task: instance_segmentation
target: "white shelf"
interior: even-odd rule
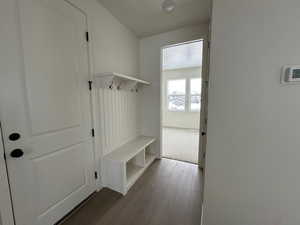
[[[135,90],[136,91],[140,85],[150,85],[150,82],[148,82],[144,80],[139,79],[135,77],[122,74],[113,72],[108,72],[104,73],[101,73],[95,74],[96,87],[101,88],[106,88],[115,89],[113,88],[120,89],[131,90],[131,91]]]
[[[120,79],[129,80],[127,81],[132,81],[147,85],[150,85],[150,82],[149,82],[136,78],[135,77],[122,74],[113,72],[107,72],[105,73],[100,73],[96,74],[96,77],[104,77],[111,76],[116,77]]]
[[[135,139],[120,147],[114,150],[113,152],[106,155],[105,158],[112,160],[118,161],[125,162],[129,161],[131,159],[141,151],[143,150],[148,146],[155,141],[155,138],[152,137],[140,136]]]

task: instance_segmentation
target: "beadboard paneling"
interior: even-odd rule
[[[103,88],[99,88],[97,91],[97,114],[98,119],[96,120],[98,132],[99,144],[103,155],[107,154],[123,144],[137,137],[138,132],[137,123],[138,118],[137,109],[137,93],[133,92],[118,90],[112,90]]]

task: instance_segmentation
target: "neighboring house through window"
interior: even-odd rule
[[[193,78],[189,79],[169,79],[167,82],[167,106],[169,111],[188,112],[198,112],[200,111],[201,103],[201,78]]]
[[[186,80],[184,79],[180,79],[178,80],[169,80],[168,83],[167,91],[168,93],[168,110],[173,111],[185,111],[186,99]]]

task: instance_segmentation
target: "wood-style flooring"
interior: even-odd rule
[[[90,199],[81,207],[73,213],[60,224],[65,225],[200,225],[201,217],[201,208],[202,202],[201,198],[202,184],[202,173],[197,165],[166,159],[156,160],[125,196],[123,196],[115,192],[105,188],[99,192],[92,195]]]

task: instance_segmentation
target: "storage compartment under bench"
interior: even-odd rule
[[[151,164],[155,160],[156,156],[151,150],[151,145],[155,140],[154,138],[141,136],[134,140],[122,146],[111,153],[105,156],[103,160],[104,166],[103,181],[105,186],[112,189],[125,195],[127,192],[136,181]]]

